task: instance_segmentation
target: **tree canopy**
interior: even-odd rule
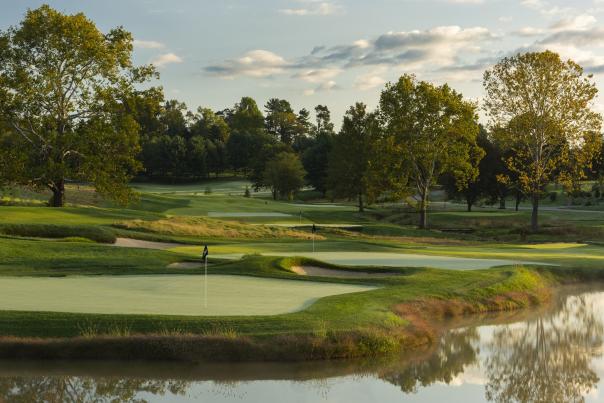
[[[451,173],[456,179],[458,186],[464,187],[478,175],[477,165],[484,153],[475,143],[479,128],[476,105],[463,99],[462,96],[446,85],[436,86],[427,82],[417,80],[414,76],[404,75],[395,83],[389,83],[382,92],[380,99],[380,112],[386,131],[393,139],[393,148],[408,171],[408,176],[415,187],[419,198],[419,228],[427,228],[427,212],[431,187],[435,185],[442,174]]]
[[[555,179],[566,180],[584,174],[582,169],[590,164],[593,157],[600,150],[602,120],[600,115],[591,109],[598,90],[589,75],[585,76],[582,68],[573,61],[562,61],[559,55],[549,51],[537,53],[533,52],[505,58],[484,74],[484,85],[486,92],[484,106],[490,120],[490,125],[501,143],[511,151],[506,161],[507,168],[518,176],[519,185],[524,193],[530,196],[533,208],[531,222],[532,231],[538,230],[538,214],[539,200],[546,184]]]
[[[141,167],[136,158],[139,150],[139,126],[124,105],[134,92],[135,84],[146,81],[155,73],[152,66],[134,67],[131,60],[133,36],[122,28],[115,28],[104,34],[84,14],[65,15],[45,5],[28,12],[21,24],[0,32],[0,115],[6,128],[12,148],[2,147],[1,152],[21,161],[20,169],[9,172],[11,182],[51,190],[53,194],[50,205],[63,206],[66,179],[91,181],[98,191],[124,202],[130,194],[127,186],[130,179]]]
[[[306,173],[297,155],[290,152],[281,152],[266,163],[265,169],[263,175],[263,180],[266,187],[270,188],[275,200],[278,196],[291,200],[294,193],[303,187],[304,183],[304,177]]]

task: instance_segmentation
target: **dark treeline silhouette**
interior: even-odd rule
[[[289,197],[306,183],[325,194],[327,190],[326,184],[327,166],[334,135],[334,125],[331,121],[330,112],[326,106],[318,105],[315,109],[316,121],[311,123],[310,112],[305,109],[295,112],[287,100],[273,98],[267,102],[262,113],[254,99],[245,96],[231,108],[219,111],[199,107],[194,112],[189,110],[185,104],[175,100],[164,101],[161,89],[150,89],[137,94],[132,104],[134,113],[141,128],[141,151],[139,157],[145,168],[140,175],[151,179],[175,182],[191,181],[227,173],[244,176],[251,180],[255,189],[270,188],[276,197]]]

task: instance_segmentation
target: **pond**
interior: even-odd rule
[[[207,364],[155,363],[70,362],[0,362],[0,402],[128,402],[132,401],[171,402],[439,402],[595,402],[604,400],[604,359],[602,355],[604,344],[604,292],[600,289],[580,289],[562,293],[553,305],[536,310],[475,318],[480,324],[459,322],[428,350],[401,357],[390,357],[374,361],[347,361],[299,363]]]

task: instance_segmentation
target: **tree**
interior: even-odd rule
[[[473,204],[484,198],[492,204],[498,201],[503,204],[503,208],[505,208],[505,196],[507,193],[507,186],[499,182],[497,177],[505,172],[499,150],[489,137],[489,133],[481,125],[477,140],[477,144],[483,152],[484,156],[480,161],[478,167],[478,176],[473,180],[468,181],[466,185],[459,185],[453,174],[444,174],[441,181],[449,198],[458,199],[463,199],[466,203],[468,212],[472,211]]]
[[[265,119],[267,132],[271,134],[285,144],[291,145],[297,136],[305,128],[300,126],[299,117],[295,114],[288,101],[275,98],[269,100],[265,106],[266,117]]]
[[[242,97],[239,103],[235,104],[233,110],[229,111],[230,115],[227,112],[227,117],[224,118],[229,124],[232,132],[236,131],[242,133],[256,133],[264,131],[264,117],[259,109],[255,100],[250,97]]]
[[[282,152],[266,163],[266,165],[263,176],[265,186],[271,189],[275,201],[278,196],[286,198],[290,200],[293,199],[293,194],[304,186],[304,177],[306,173],[298,157],[295,153],[286,152]]]
[[[478,173],[477,166],[484,152],[475,144],[478,130],[476,107],[473,103],[465,101],[462,96],[446,85],[438,87],[426,82],[416,80],[414,76],[404,75],[395,83],[389,83],[382,92],[380,99],[380,112],[388,135],[392,137],[400,159],[406,160],[406,166],[409,170],[409,177],[416,188],[420,200],[419,205],[420,216],[419,227],[423,229],[427,228],[427,213],[430,190],[442,174],[449,173],[455,177],[457,185],[461,188],[475,179]]]
[[[539,53],[526,53],[502,59],[498,64],[484,73],[484,84],[486,95],[484,106],[489,118],[491,127],[495,129],[501,143],[511,151],[506,161],[507,168],[518,176],[520,188],[531,200],[532,206],[531,227],[534,232],[538,230],[538,217],[539,201],[547,184],[553,180],[561,179],[573,171],[572,166],[586,167],[600,148],[601,137],[593,135],[601,131],[602,117],[591,109],[598,90],[590,76],[584,76],[583,69],[573,61],[562,61],[559,55],[549,51]],[[573,170],[582,176],[583,169]]]
[[[207,139],[225,144],[228,140],[230,129],[227,123],[223,117],[215,113],[211,109],[199,107],[196,114],[190,115],[191,123],[190,131],[192,136],[201,136]]]
[[[595,155],[592,164],[592,177],[596,180],[597,184],[597,189],[601,197],[604,192],[604,141],[601,141],[602,144],[600,148],[600,152]]]
[[[248,175],[252,169],[256,158],[263,145],[267,141],[267,137],[264,125],[264,118],[255,101],[249,97],[244,97],[231,109],[220,112],[231,129],[231,133],[226,144],[226,150],[230,165],[237,171],[241,171],[245,174]]]
[[[250,161],[250,170],[247,178],[252,182],[253,188],[256,190],[267,187],[271,187],[265,182],[266,177],[265,175],[267,163],[276,158],[276,156],[282,153],[292,153],[291,147],[279,141],[267,133],[255,136],[255,140],[257,145],[253,150],[253,154]]]
[[[127,183],[141,167],[136,159],[139,149],[139,127],[124,105],[134,92],[135,84],[147,81],[155,72],[152,66],[134,67],[131,60],[132,35],[120,27],[103,34],[84,14],[66,15],[44,5],[34,10],[29,10],[21,24],[0,32],[0,118],[9,129],[8,135],[21,154],[22,168],[10,179],[18,184],[50,189],[53,194],[49,205],[59,207],[64,205],[66,179],[91,181],[97,191],[125,203],[130,193]],[[0,152],[6,154],[4,147]]]
[[[311,132],[310,144],[306,148],[302,154],[302,160],[304,167],[307,172],[307,181],[314,189],[319,191],[325,196],[328,187],[327,183],[329,158],[333,147],[334,137],[333,124],[330,119],[330,110],[325,106],[319,105],[315,108],[316,118],[316,125]]]
[[[197,146],[203,138],[206,155],[205,160],[206,166],[197,168],[201,170],[203,169],[217,174],[227,169],[228,162],[227,153],[227,144],[230,133],[230,129],[223,117],[215,114],[210,108],[197,108],[197,113],[189,116],[191,123],[190,127],[191,141],[195,140]]]
[[[371,192],[373,188],[370,182],[371,174],[371,162],[375,155],[381,133],[380,127],[375,113],[368,113],[366,105],[362,103],[357,103],[348,109],[345,115],[340,133],[335,136],[332,150],[329,161],[328,174],[328,183],[335,196],[350,197],[357,198],[360,213],[364,211],[365,201],[374,199],[375,194]]]
[[[331,120],[330,112],[327,106],[322,105],[318,105],[315,107],[316,123],[316,129],[315,134],[326,133],[334,133],[334,126]]]
[[[325,196],[328,187],[327,183],[329,158],[333,148],[334,138],[334,134],[321,133],[314,138],[311,144],[302,155],[303,166],[307,172],[307,181],[315,190],[319,191]]]

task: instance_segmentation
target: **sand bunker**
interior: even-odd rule
[[[120,247],[134,248],[151,249],[165,250],[181,246],[183,246],[182,244],[162,242],[156,242],[139,240],[135,239],[125,238],[117,238],[113,246]]]
[[[263,255],[272,256],[282,256],[291,257],[295,256],[306,257],[341,266],[363,266],[386,267],[428,267],[444,269],[461,270],[467,270],[484,269],[497,266],[503,266],[519,264],[532,264],[545,265],[546,263],[522,261],[518,260],[489,259],[467,258],[431,255],[377,252],[284,252],[282,253],[277,252],[273,253],[263,253]]]
[[[301,275],[310,276],[344,278],[386,277],[390,277],[400,275],[400,273],[367,272],[361,271],[350,271],[333,269],[329,269],[313,266],[292,266],[291,270],[297,274]]]
[[[208,212],[208,217],[226,217],[224,218],[233,217],[233,218],[240,217],[289,217],[292,215],[283,213],[275,212]]]
[[[199,262],[177,262],[168,265],[167,268],[176,269],[194,269],[201,268],[205,265]]]

